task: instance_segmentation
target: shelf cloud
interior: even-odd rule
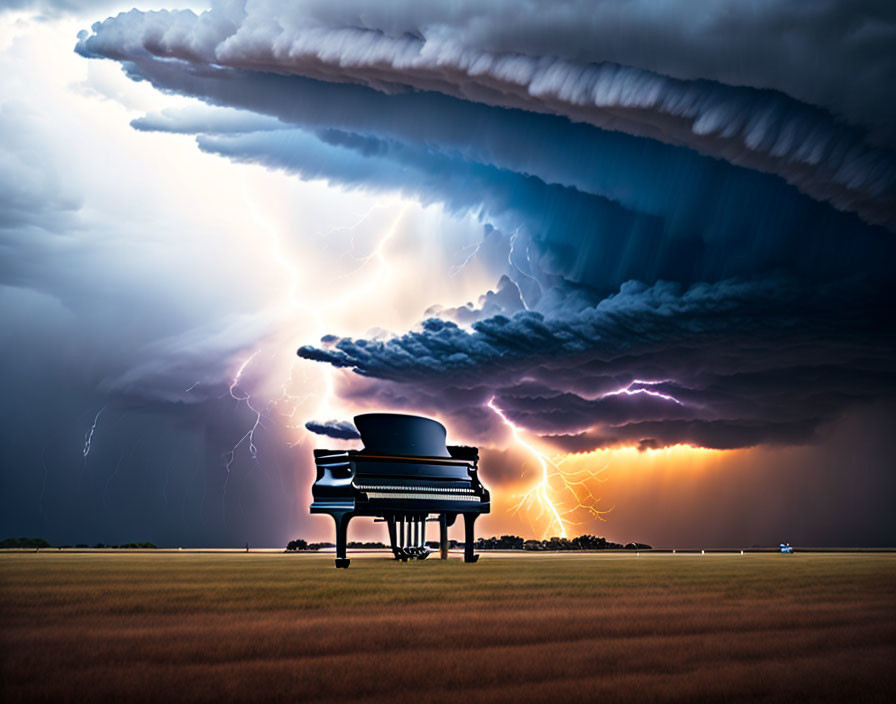
[[[802,11],[769,3],[749,10],[730,0],[711,3],[701,18],[644,3],[565,3],[531,8],[531,19],[521,20],[519,3],[462,4],[451,10],[389,2],[374,10],[368,3],[340,3],[338,10],[316,2],[285,6],[277,2],[218,3],[200,16],[189,11],[121,14],[96,26],[77,44],[80,53],[142,64],[151,59],[183,61],[200,74],[230,69],[307,77],[323,81],[363,85],[391,95],[409,90],[435,92],[478,103],[556,115],[593,126],[690,148],[704,154],[782,177],[810,195],[893,228],[893,193],[896,180],[892,157],[896,108],[892,99],[877,97],[879,81],[894,75],[892,10],[878,3],[830,2]],[[514,31],[505,30],[511,16]]]
[[[79,37],[79,54],[119,61],[131,77],[205,102],[206,109],[144,116],[132,123],[137,129],[195,134],[200,150],[354,190],[393,192],[461,214],[474,212],[487,226],[475,258],[498,242],[506,260],[501,280],[475,304],[448,306],[433,301],[418,329],[374,339],[330,335],[327,345],[304,344],[298,356],[356,372],[341,392],[348,398],[440,413],[481,438],[497,426],[483,406],[492,396],[510,418],[570,451],[632,443],[642,448],[684,443],[720,448],[810,442],[821,427],[860,401],[892,396],[894,380],[886,361],[893,351],[894,331],[885,312],[894,295],[891,278],[896,220],[895,102],[870,87],[894,72],[892,11],[880,4],[827,2],[805,9],[718,1],[707,5],[701,17],[649,3],[554,3],[521,11],[519,3],[464,4],[448,7],[402,3],[215,3],[209,12],[127,12],[99,23]],[[332,435],[333,426],[311,422],[309,430]]]

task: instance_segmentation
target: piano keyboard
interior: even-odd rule
[[[480,498],[474,494],[461,494],[457,493],[451,494],[418,493],[400,492],[391,492],[367,492],[368,498],[372,500],[382,499],[403,500],[417,500],[426,501],[439,500],[443,501],[480,502]]]
[[[426,500],[453,501],[481,502],[481,499],[471,487],[453,487],[417,485],[392,485],[381,483],[372,484],[358,483],[352,483],[355,489],[366,492],[369,499]]]
[[[447,494],[475,494],[474,490],[469,487],[450,487],[429,485],[425,485],[414,483],[394,484],[378,483],[373,484],[353,482],[351,486],[361,491],[404,491],[423,492]]]

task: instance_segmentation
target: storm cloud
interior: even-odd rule
[[[664,446],[681,443],[723,448],[811,441],[816,429],[859,401],[886,398],[896,392],[896,380],[889,363],[896,332],[881,306],[873,313],[874,300],[843,302],[836,291],[809,291],[784,280],[756,282],[726,281],[683,290],[672,284],[626,285],[619,293],[563,319],[530,311],[478,321],[468,331],[447,320],[428,319],[420,330],[383,341],[343,339],[327,349],[302,347],[298,355],[353,369],[362,375],[401,383],[401,391],[383,391],[385,402],[441,412],[483,440],[498,431],[501,423],[482,407],[492,398],[511,420],[544,435],[557,435],[557,445],[573,451],[628,444]]]
[[[558,115],[591,125],[684,146],[746,166],[778,174],[810,194],[892,226],[893,194],[896,178],[892,160],[894,103],[867,86],[894,76],[892,11],[878,3],[830,3],[802,14],[770,5],[746,13],[737,3],[724,0],[707,9],[699,22],[685,14],[634,4],[621,9],[610,3],[564,3],[532,9],[533,20],[520,20],[520,7],[500,4],[416,8],[397,2],[374,10],[365,3],[341,3],[338,10],[315,2],[286,7],[274,2],[216,4],[210,12],[125,13],[100,24],[78,44],[81,53],[140,63],[150,57],[180,60],[195,66],[223,67],[361,84],[390,94],[407,89],[438,92],[475,102]],[[796,37],[778,31],[768,40],[771,29],[801,24]],[[515,17],[513,33],[502,31],[510,12]],[[723,45],[728,61],[716,59]]]
[[[867,87],[894,73],[893,16],[879,4],[826,3],[807,13],[766,4],[747,13],[737,3],[713,2],[699,19],[658,7],[566,3],[547,5],[504,30],[510,8],[499,2],[487,8],[308,3],[288,8],[264,2],[217,4],[208,12],[124,13],[82,34],[77,49],[83,56],[119,60],[131,76],[209,103],[208,114],[148,116],[133,123],[138,129],[193,133],[201,150],[352,188],[402,194],[461,213],[476,212],[506,244],[507,260],[501,281],[474,306],[430,306],[419,329],[379,340],[335,336],[326,346],[302,346],[298,355],[382,381],[378,384],[345,383],[344,396],[448,415],[479,437],[497,428],[482,407],[492,396],[511,419],[572,449],[634,443],[642,447],[687,443],[719,448],[810,441],[816,429],[855,403],[889,396],[895,391],[886,360],[893,350],[893,330],[885,312],[894,295],[890,278],[896,220],[893,100]]]

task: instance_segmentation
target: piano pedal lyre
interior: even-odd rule
[[[399,514],[384,519],[388,524],[391,548],[395,559],[404,562],[411,560],[426,559],[430,553],[425,544],[425,525],[428,517],[424,514]]]

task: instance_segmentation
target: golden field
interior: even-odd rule
[[[2,629],[2,697],[5,702],[172,701],[392,702],[655,701],[893,701],[896,689],[896,554],[739,554],[703,555],[564,554],[484,555],[477,565],[465,565],[459,560],[398,564],[382,556],[353,559],[350,570],[334,570],[331,557],[287,554],[158,552],[109,553],[0,553]]]

